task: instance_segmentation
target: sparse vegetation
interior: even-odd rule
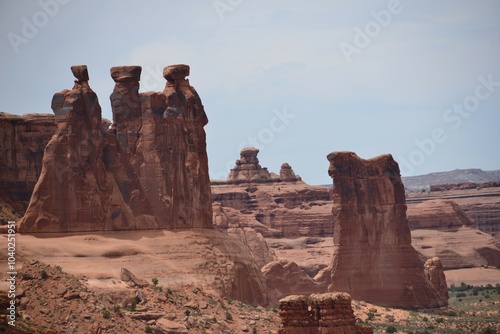
[[[152,277],[152,282],[155,287],[157,286],[159,282],[157,278],[155,276],[153,279]]]
[[[387,327],[386,328],[385,332],[388,333],[395,333],[397,332],[397,328],[395,326],[391,325]]]
[[[226,315],[224,316],[226,316],[226,320],[231,321],[233,320],[233,318],[230,312],[228,311],[226,311]]]
[[[48,278],[48,275],[45,269],[42,269],[40,272],[40,277],[45,280]]]
[[[102,311],[102,314],[103,318],[107,319],[110,318],[111,315],[110,312],[106,309]]]
[[[145,328],[145,333],[152,333],[153,331],[152,326],[151,328],[148,324]]]

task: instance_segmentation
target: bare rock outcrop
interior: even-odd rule
[[[251,227],[266,237],[328,236],[332,234],[333,230],[331,208],[331,189],[323,186],[311,186],[302,181],[300,177],[295,174],[288,163],[283,164],[279,176],[273,173],[269,173],[266,168],[261,167],[257,159],[258,150],[253,148],[246,148],[241,151],[241,157],[236,166],[225,181],[212,181],[212,197],[217,206],[230,214],[229,220],[223,220],[231,227]],[[222,217],[217,214],[213,221],[223,221]]]
[[[390,155],[384,155],[368,160],[361,159],[354,152],[332,152],[327,157],[330,162],[329,173],[334,182],[334,251],[332,264],[317,276],[318,280],[330,281],[329,291],[343,291],[351,294],[353,298],[365,300],[372,303],[388,306],[419,308],[439,307],[447,304],[447,300],[443,300],[424,274],[423,265],[411,243],[411,237],[406,218],[405,194],[398,165]]]
[[[73,89],[54,94],[52,102],[57,131],[46,147],[41,174],[35,188],[27,211],[21,222],[20,231],[32,233],[43,232],[70,232],[145,229],[212,228],[212,208],[204,127],[208,121],[198,95],[185,77],[190,74],[188,65],[177,65],[166,67],[163,74],[168,83],[162,93],[150,92],[138,94],[141,69],[138,65],[111,68],[111,75],[116,84],[111,99],[114,122],[110,130],[103,127],[101,120],[101,110],[97,97],[88,84],[89,76],[85,65],[71,67],[76,80]]]
[[[255,259],[257,266],[261,268],[268,263],[274,261],[276,258],[274,251],[268,247],[267,243],[262,234],[258,233],[252,228],[247,227],[245,228],[232,228],[227,230],[228,235],[233,236],[237,238],[246,245],[247,245]]]
[[[430,200],[414,205],[408,206],[407,214],[408,224],[411,230],[420,229],[443,229],[443,230],[465,226],[475,226],[474,220],[467,215],[465,213],[458,204],[450,200],[445,200],[437,199],[435,200]]]
[[[435,199],[408,206],[407,216],[409,225],[412,231],[412,243],[414,247],[420,254],[424,261],[436,256],[440,257],[445,269],[453,269],[483,266],[491,266],[500,267],[500,243],[491,236],[475,228],[475,221],[467,215],[458,204],[450,200]]]
[[[281,334],[352,334],[373,333],[372,327],[356,325],[356,320],[351,305],[351,297],[346,293],[334,292],[336,293],[314,294],[310,296],[300,295],[291,295],[279,301],[280,309],[281,325],[278,333]]]
[[[287,163],[283,163],[281,166],[280,171],[280,180],[283,182],[293,182],[300,181],[302,180],[300,176],[296,175],[291,166]]]
[[[26,114],[21,116],[0,112],[0,202],[9,206],[18,212],[24,212],[28,205],[33,189],[42,170],[42,162],[44,149],[54,133],[56,128],[54,121],[54,115],[48,114]]]
[[[436,257],[429,259],[425,262],[424,267],[424,272],[427,278],[432,284],[443,300],[448,300],[449,297],[447,284],[443,266],[439,257]]]
[[[240,154],[240,159],[236,160],[234,169],[232,168],[227,178],[227,181],[236,183],[243,182],[269,182],[276,181],[279,179],[276,174],[271,174],[266,167],[262,168],[257,157],[259,150],[252,147],[241,149]]]
[[[489,234],[500,241],[500,188],[497,181],[491,181],[491,182],[444,185],[443,186],[431,188],[431,192],[423,192],[415,193],[411,192],[407,194],[407,202],[410,210],[412,206],[425,201],[441,199],[441,200],[452,201],[459,205],[466,215],[473,219],[478,229]]]
[[[267,286],[269,300],[272,305],[278,305],[278,301],[282,298],[289,295],[298,293],[303,294],[309,294],[318,293],[326,291],[326,287],[324,284],[316,282],[305,273],[296,263],[286,260],[280,259],[267,264],[261,269]]]

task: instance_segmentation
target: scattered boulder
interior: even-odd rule
[[[153,331],[154,334],[187,334],[188,330],[186,326],[182,324],[177,323],[164,318],[160,319],[156,321],[156,326]]]
[[[443,266],[439,257],[436,257],[429,259],[425,262],[424,267],[424,272],[427,278],[438,292],[442,300],[449,300],[448,288],[445,275]]]

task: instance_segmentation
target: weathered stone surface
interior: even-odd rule
[[[44,114],[28,114],[21,116],[0,112],[0,202],[5,205],[6,204],[18,212],[24,212],[28,205],[33,189],[42,170],[42,161],[45,147],[55,132],[56,126],[54,122],[54,115]]]
[[[296,175],[293,170],[291,166],[287,163],[283,163],[281,166],[280,171],[280,180],[283,182],[292,182],[301,181],[301,180],[300,176]]]
[[[244,228],[231,228],[226,230],[228,234],[237,238],[246,245],[247,245],[255,259],[257,266],[261,268],[268,263],[273,261],[277,258],[274,253],[268,246],[262,234],[256,232],[253,228],[246,227]]]
[[[85,81],[89,81],[89,79],[88,70],[86,65],[73,65],[75,66],[71,66],[71,70],[76,79],[81,82]]]
[[[448,200],[442,200],[430,200],[414,205],[408,206],[407,214],[408,224],[411,230],[418,229],[440,229],[444,230],[464,226],[474,226],[475,224],[473,220],[468,216],[464,212],[454,201]]]
[[[252,147],[241,149],[240,155],[240,159],[236,161],[235,166],[230,172],[227,178],[227,181],[236,183],[243,182],[271,182],[276,181],[280,178],[277,175],[269,173],[266,167],[262,168],[257,157],[259,150]]]
[[[284,163],[280,172],[280,177],[273,173],[269,173],[266,168],[261,167],[257,159],[258,150],[254,148],[246,148],[240,152],[241,157],[225,181],[212,181],[212,196],[216,210],[214,214],[215,225],[221,224],[227,227],[237,228],[250,227],[254,229],[265,237],[280,237],[323,236],[330,235],[333,231],[331,208],[331,189],[323,186],[311,186],[302,181],[293,171],[288,164]],[[224,212],[227,217],[222,217]]]
[[[85,80],[86,69],[81,66],[74,67],[73,71],[78,80],[72,90],[65,90],[54,95],[52,105],[58,130],[46,147],[41,174],[33,193],[29,207],[21,222],[20,231],[32,233],[43,232],[67,232],[141,229],[212,228],[212,208],[204,127],[208,121],[198,95],[183,76],[175,73],[186,73],[186,65],[169,67],[168,73],[172,73],[162,93],[138,93],[140,70],[138,66],[112,67],[111,73],[116,83],[111,99],[114,122],[110,131],[104,128],[101,121],[101,109],[96,95]]]
[[[125,268],[121,268],[121,271],[120,276],[121,280],[125,282],[130,283],[139,287],[143,287],[150,286],[148,282],[142,279],[137,278],[134,274],[127,269]]]
[[[308,294],[324,292],[326,291],[326,285],[316,282],[305,273],[296,263],[285,260],[276,260],[265,265],[261,270],[265,279],[266,284],[268,291],[269,300],[272,305],[278,305],[278,301],[282,298],[289,295],[298,293],[303,294]]]
[[[434,257],[439,256],[445,269],[453,269],[483,266],[491,266],[500,267],[500,243],[491,236],[475,228],[475,223],[454,201],[448,200],[435,199],[408,206],[407,216],[409,225],[412,230],[412,244],[424,260]]]
[[[449,297],[447,284],[443,266],[439,257],[436,257],[429,259],[425,262],[424,267],[424,272],[427,278],[438,292],[442,300],[448,300]]]
[[[185,325],[168,320],[168,319],[163,318],[158,320],[157,319],[156,325],[153,331],[154,334],[186,334],[189,332],[188,331]]]
[[[321,281],[330,282],[329,291],[342,291],[350,293],[354,298],[385,306],[410,307],[437,307],[447,305],[447,300],[442,300],[437,292],[425,276],[422,263],[411,243],[411,235],[406,219],[405,195],[398,165],[390,155],[384,155],[365,161],[352,152],[334,152],[327,155],[330,162],[329,174],[334,179],[334,252],[332,264],[316,277]]]
[[[500,248],[497,240],[486,233],[482,232],[478,229],[466,226],[446,230],[434,229],[417,229],[412,231],[412,244],[419,253],[422,261],[438,256],[446,270],[453,269],[468,268],[488,266],[500,267]]]
[[[357,326],[353,311],[351,305],[351,297],[346,293],[334,292],[336,293],[316,294],[310,296],[300,295],[291,295],[279,300],[281,323],[279,334],[342,334],[373,333],[372,327],[364,326]]]
[[[410,209],[414,205],[424,201],[440,199],[445,200],[451,200],[460,206],[467,216],[473,219],[476,225],[480,230],[489,234],[500,241],[500,187],[497,182],[494,181],[490,182],[440,186],[439,191],[434,186],[430,192],[417,193],[413,192],[408,193],[407,201]]]

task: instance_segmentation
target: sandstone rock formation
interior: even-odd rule
[[[0,112],[0,202],[9,206],[18,212],[24,212],[28,205],[33,189],[42,170],[42,162],[44,149],[55,131],[54,115],[44,114],[26,114],[21,116]]]
[[[433,199],[408,206],[407,216],[409,225],[412,230],[412,244],[425,260],[439,255],[445,269],[467,268],[481,266],[500,266],[500,244],[491,236],[476,229],[474,220],[469,217],[458,204],[450,200]]]
[[[279,176],[260,166],[257,156],[259,150],[252,148],[247,148],[242,150],[235,166],[225,181],[212,181],[212,196],[218,211],[223,210],[227,215],[228,220],[216,213],[213,221],[232,227],[251,227],[266,237],[328,236],[332,234],[331,189],[321,186],[311,186],[302,181],[300,177],[295,174],[288,163],[283,164]]]
[[[426,261],[424,265],[424,272],[427,278],[438,292],[442,300],[448,300],[449,297],[447,284],[443,266],[439,257],[435,257]]]
[[[327,155],[330,162],[329,174],[334,179],[334,206],[333,211],[335,219],[334,234],[334,252],[332,264],[317,276],[318,280],[330,282],[329,291],[342,291],[350,293],[355,299],[362,299],[372,303],[388,306],[419,308],[426,307],[437,307],[447,305],[447,300],[443,300],[425,276],[422,263],[411,243],[411,237],[406,218],[405,194],[398,165],[390,155],[384,155],[365,161],[352,152],[334,152]]]
[[[433,229],[417,229],[412,231],[412,244],[419,253],[423,261],[437,256],[440,258],[445,270],[489,266],[500,267],[500,246],[497,240],[486,233],[474,228],[465,226],[447,230]]]
[[[414,205],[408,206],[407,214],[408,224],[411,230],[418,229],[439,229],[446,230],[463,226],[474,226],[475,224],[473,220],[468,216],[464,212],[456,203],[450,200],[430,200]]]
[[[272,175],[265,167],[263,169],[260,165],[257,156],[259,150],[252,147],[241,149],[240,155],[240,159],[236,161],[235,166],[230,172],[227,178],[227,181],[236,183],[243,182],[264,182],[268,181],[270,182],[279,180],[276,175]]]
[[[297,293],[306,294],[320,293],[326,291],[326,285],[316,282],[305,273],[296,263],[281,259],[266,264],[261,270],[265,280],[268,291],[269,302],[273,305],[278,305],[279,300],[284,297]]]
[[[435,186],[431,187],[431,191],[422,193],[408,193],[407,200],[410,209],[413,205],[429,200],[441,199],[444,200],[451,200],[460,206],[467,216],[473,219],[476,225],[480,230],[489,234],[500,241],[500,188],[497,182],[493,182],[457,184],[458,185]]]
[[[301,180],[300,176],[296,175],[293,170],[291,166],[287,163],[283,163],[281,166],[280,171],[280,180],[283,182],[292,182],[301,181]]]
[[[279,330],[279,334],[351,334],[373,333],[372,328],[365,326],[357,326],[353,311],[351,305],[351,297],[346,293],[340,293],[317,294],[309,296],[301,295],[291,295],[279,301],[280,305],[281,326]]]
[[[164,92],[138,93],[141,68],[137,66],[117,67],[111,69],[111,75],[116,83],[111,99],[114,122],[109,131],[101,125],[101,110],[97,97],[88,84],[89,76],[85,65],[71,67],[76,79],[73,89],[55,94],[52,103],[57,131],[46,147],[41,174],[33,193],[29,207],[21,222],[20,231],[33,233],[40,232],[68,232],[142,229],[212,227],[212,210],[204,127],[208,121],[198,95],[185,78],[189,73],[188,65],[177,65],[166,67],[164,73],[167,83]]]
[[[261,268],[268,263],[273,261],[277,258],[274,253],[268,246],[262,234],[258,233],[252,228],[247,227],[245,228],[232,228],[227,230],[228,235],[235,237],[248,246],[253,256],[258,267]]]

